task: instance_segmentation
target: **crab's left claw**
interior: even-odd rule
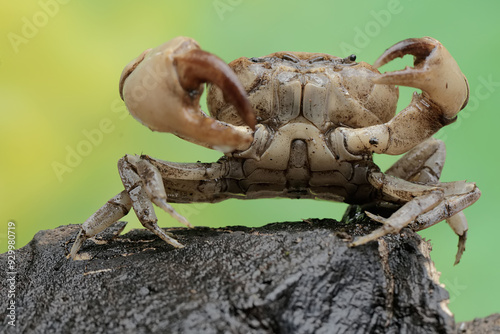
[[[180,137],[201,145],[227,152],[237,149],[242,150],[247,149],[253,140],[252,133],[256,123],[254,111],[247,97],[244,89],[238,80],[235,74],[224,61],[212,54],[201,50],[197,42],[187,37],[178,37],[156,48],[147,50],[126,66],[120,79],[120,94],[130,112],[133,116],[152,130],[173,133]],[[222,122],[207,116],[200,108],[199,101],[206,82],[216,85],[223,91],[225,100],[234,105],[247,126],[236,126]]]
[[[385,73],[373,80],[378,84],[390,84],[406,86],[418,88],[422,90],[422,96],[438,106],[445,117],[449,119],[453,119],[459,111],[465,107],[468,101],[469,93],[469,86],[466,78],[462,73],[456,62],[447,50],[440,42],[433,38],[429,37],[407,39],[396,44],[385,51],[375,62],[373,66],[377,68],[396,58],[409,54],[414,55],[414,68],[408,67],[400,71]]]

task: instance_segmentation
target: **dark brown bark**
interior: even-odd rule
[[[16,251],[16,327],[8,326],[7,300],[2,296],[0,303],[0,332],[145,333],[399,333],[456,333],[454,319],[446,307],[448,293],[440,285],[432,262],[429,257],[430,245],[410,230],[355,248],[348,248],[346,239],[370,229],[370,225],[344,224],[331,220],[313,220],[306,222],[270,224],[261,228],[232,227],[221,229],[198,228],[191,230],[180,229],[170,230],[187,246],[183,249],[174,249],[146,230],[135,230],[111,240],[110,231],[101,237],[99,242],[87,241],[79,253],[81,259],[74,261],[65,259],[69,245],[65,243],[78,232],[78,226],[63,226],[53,230],[39,232],[28,245]],[[7,254],[2,253],[0,279],[5,282]]]

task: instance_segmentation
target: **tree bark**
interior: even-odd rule
[[[119,223],[95,240],[86,241],[76,261],[66,259],[71,238],[78,232],[79,226],[72,225],[39,232],[27,246],[15,251],[15,327],[8,324],[11,318],[7,307],[11,299],[2,296],[0,306],[1,331],[17,333],[256,333],[456,333],[454,319],[447,307],[449,294],[438,282],[438,275],[429,256],[430,245],[409,229],[356,248],[346,247],[352,236],[363,234],[374,227],[369,224],[343,224],[333,220],[312,220],[302,222],[272,224],[259,228],[234,227],[222,228],[169,229],[186,247],[182,249],[174,249],[146,230],[134,230],[124,235],[111,238],[124,225]],[[7,253],[0,256],[2,282],[8,280]]]

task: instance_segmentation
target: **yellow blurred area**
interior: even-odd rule
[[[450,282],[451,307],[459,321],[500,311],[500,292],[495,287],[500,275],[497,257],[500,247],[497,241],[500,228],[494,209],[500,199],[497,150],[494,140],[500,120],[500,67],[494,56],[500,52],[497,18],[500,3],[491,1],[477,2],[458,0],[452,4],[444,2],[389,0],[348,2],[327,0],[306,1],[222,0],[198,1],[110,1],[39,0],[35,1],[4,1],[0,14],[0,253],[7,250],[7,222],[16,221],[16,248],[26,245],[39,230],[80,223],[123,188],[115,164],[125,154],[147,154],[161,159],[182,162],[215,161],[221,154],[188,143],[168,134],[151,132],[128,115],[118,95],[118,81],[123,67],[145,49],[156,46],[176,36],[183,35],[195,38],[207,50],[228,61],[241,56],[256,57],[283,50],[331,53],[343,57],[355,52],[360,60],[371,63],[389,46],[408,37],[433,36],[445,44],[468,77],[474,105],[460,113],[458,122],[440,131],[437,136],[446,142],[448,154],[442,180],[448,181],[466,179],[477,182],[484,196],[466,212],[470,226],[468,248],[459,266],[452,266],[457,240],[446,224],[440,224],[421,233],[435,245],[432,255],[444,282]],[[217,204],[175,206],[179,211],[187,214],[194,225],[222,226],[229,225],[262,225],[270,222],[325,217],[340,219],[345,205],[322,201],[270,200],[230,201]],[[160,227],[177,226],[175,220],[163,213],[158,213]],[[407,104],[414,88],[401,89],[400,110]],[[384,169],[391,165],[397,157],[375,157]],[[383,67],[382,71],[400,69],[409,58]],[[131,227],[141,227],[132,213],[125,217]]]

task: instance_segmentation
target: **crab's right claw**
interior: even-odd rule
[[[178,37],[156,48],[147,50],[125,67],[120,78],[120,94],[130,112],[134,117],[154,131],[169,132],[201,145],[221,150],[225,152],[248,149],[253,139],[252,134],[256,124],[255,114],[244,89],[233,72],[226,63],[214,55],[200,49],[198,43],[192,39],[185,37]],[[234,126],[209,117],[200,109],[199,102],[206,81],[215,85],[223,91],[225,100],[234,105],[247,126]]]
[[[406,86],[418,88],[422,90],[422,95],[440,108],[444,116],[449,119],[453,119],[459,111],[465,107],[468,101],[469,93],[469,88],[467,80],[461,71],[456,62],[447,50],[439,41],[430,37],[425,37],[421,38],[413,38],[402,41],[394,45],[385,51],[375,62],[373,66],[377,68],[396,58],[409,54],[414,55],[414,68],[408,67],[403,70],[385,73],[375,79],[374,82],[378,84],[390,84]]]

